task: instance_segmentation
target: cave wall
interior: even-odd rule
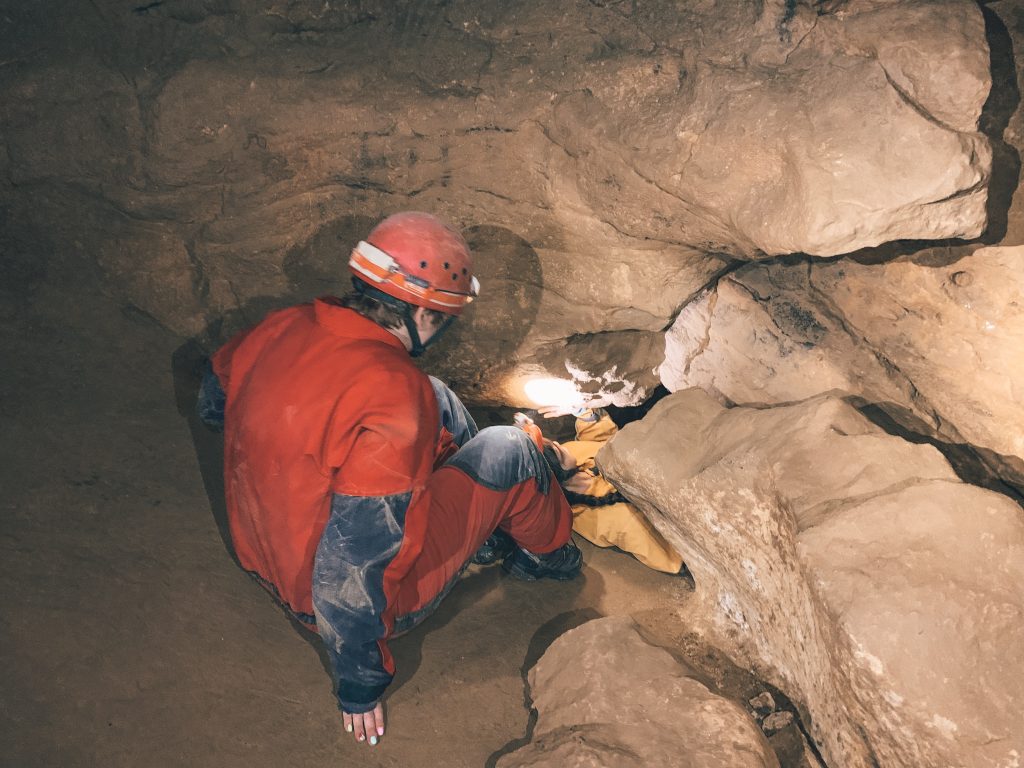
[[[760,406],[788,403],[834,389],[854,394],[861,406],[909,436],[938,443],[978,482],[992,475],[1024,490],[1024,439],[1019,428],[1024,421],[1024,370],[1019,352],[1024,341],[1024,304],[1023,247],[969,248],[954,259],[931,262],[919,255],[871,266],[848,260],[819,264],[758,266],[735,271],[682,311],[667,336],[667,359],[660,372],[673,391],[696,385],[727,403]],[[976,457],[973,468],[963,447]]]
[[[269,308],[343,289],[346,252],[382,214],[410,207],[434,211],[463,228],[476,250],[485,292],[459,331],[427,363],[472,401],[515,401],[514,377],[543,370],[564,376],[567,355],[584,389],[611,395],[619,404],[637,400],[657,382],[661,334],[684,305],[740,263],[797,251],[825,257],[904,238],[973,238],[985,229],[992,145],[978,124],[991,86],[983,15],[973,2],[649,2],[414,3],[223,0],[168,0],[71,4],[54,1],[7,5],[2,28],[0,199],[13,302],[44,276],[71,272],[80,261],[97,268],[111,297],[210,347]]]
[[[859,251],[838,259],[817,260],[796,256],[743,266],[729,273],[681,311],[666,337],[666,359],[659,372],[670,390],[699,386],[723,403],[762,407],[792,402],[835,389],[854,395],[864,412],[893,431],[918,442],[931,442],[947,455],[964,478],[1017,496],[1024,490],[1024,450],[1019,425],[1024,423],[1024,365],[1016,352],[1024,336],[1020,295],[1024,217],[1017,192],[1022,121],[1018,85],[1021,67],[1013,55],[1022,42],[1022,12],[1018,3],[998,2],[982,8],[991,47],[994,84],[982,114],[981,125],[995,138],[988,227],[981,238],[930,243],[909,241]]]
[[[688,625],[739,663],[780,688],[799,707],[803,721],[829,767],[1007,768],[1024,752],[1024,732],[1020,727],[1024,669],[1019,650],[1024,642],[1024,517],[1020,506],[1007,496],[960,481],[938,449],[887,434],[839,395],[822,395],[778,407],[724,407],[697,387],[661,399],[646,419],[626,426],[597,457],[602,472],[635,503],[682,556],[694,575],[695,595],[680,608]]]
[[[632,491],[696,570],[700,599],[692,610],[711,635],[799,703],[831,765],[947,765],[963,758],[941,727],[955,719],[993,765],[1000,747],[984,731],[995,722],[1004,732],[1018,709],[1006,681],[986,660],[984,689],[969,674],[982,655],[938,644],[935,657],[960,652],[959,704],[992,706],[993,716],[943,710],[942,686],[922,687],[900,623],[872,624],[905,604],[891,600],[895,585],[913,585],[905,606],[942,605],[943,566],[952,554],[972,562],[966,592],[1011,594],[992,578],[1020,544],[1020,506],[962,485],[936,455],[926,454],[929,469],[874,488],[879,524],[867,537],[845,523],[869,501],[840,487],[828,502],[829,524],[801,525],[802,496],[780,494],[778,469],[764,446],[782,438],[791,402],[816,413],[823,437],[794,462],[833,451],[835,468],[853,466],[832,443],[834,425],[882,440],[835,397],[916,443],[932,442],[963,476],[971,464],[990,486],[1011,494],[1024,488],[1023,215],[1016,193],[1024,132],[1014,53],[1024,41],[1024,7],[1018,2],[346,2],[182,0],[6,3],[0,16],[0,320],[15,316],[27,302],[73,301],[90,279],[128,311],[209,349],[271,308],[343,289],[349,248],[384,214],[411,207],[436,212],[462,228],[476,255],[485,293],[426,363],[468,399],[490,404],[517,402],[516,377],[547,371],[621,403],[635,402],[658,382],[711,393],[693,412],[716,420],[720,404],[739,406],[732,418],[769,425],[723,467],[681,475],[678,467],[651,474],[652,461],[623,462],[622,485]],[[985,602],[954,601],[977,648],[1018,638],[1019,593],[1002,603],[1003,639],[989,637]],[[860,587],[864,559],[899,565],[901,549],[921,542],[925,569],[872,571],[870,590]],[[687,429],[641,435],[645,449],[671,437],[660,459],[684,455],[677,436]],[[913,526],[907,509],[928,511],[943,524],[942,538]],[[907,445],[890,446],[876,465],[902,467]],[[905,487],[928,484],[928,500],[905,502]],[[720,521],[730,515],[739,534],[724,547]],[[709,515],[706,528],[686,513],[694,502]],[[751,551],[760,559],[760,582],[748,578]],[[927,756],[919,752],[932,735],[946,739]],[[801,477],[807,488],[821,487],[818,476]]]

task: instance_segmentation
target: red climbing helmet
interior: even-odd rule
[[[353,275],[375,289],[404,302],[455,316],[461,315],[463,307],[479,294],[479,283],[472,273],[472,263],[469,247],[459,233],[431,214],[411,211],[388,216],[373,229],[367,238],[353,249],[349,262],[349,268]]]

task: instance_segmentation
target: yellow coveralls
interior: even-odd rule
[[[574,530],[589,541],[600,547],[614,546],[633,555],[642,563],[653,569],[672,574],[678,573],[683,565],[682,558],[641,513],[629,503],[621,502],[595,508],[580,504],[572,506]],[[579,468],[593,472],[597,452],[617,431],[616,425],[606,414],[596,421],[576,420],[576,440],[561,444],[576,458]],[[602,496],[616,490],[602,475],[594,475],[585,495]]]

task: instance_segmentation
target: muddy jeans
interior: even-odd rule
[[[523,547],[537,553],[551,552],[570,540],[571,512],[560,491],[549,492],[554,485],[544,459],[522,431],[514,427],[490,427],[478,432],[474,419],[455,394],[442,382],[430,376],[438,403],[442,425],[453,435],[460,450],[430,479],[431,507],[422,553],[403,580],[396,604],[395,633],[408,631],[435,610],[483,543],[499,527]]]
[[[424,491],[430,503],[413,502],[411,493],[382,497],[356,497],[334,494],[330,518],[317,548],[313,572],[313,600],[317,625],[335,670],[339,706],[351,714],[368,711],[390,683],[395,669],[386,640],[417,625],[438,606],[484,541],[499,527],[524,548],[537,553],[552,552],[570,540],[572,512],[540,452],[528,434],[513,426],[490,427],[478,432],[473,419],[457,397],[442,383],[432,378],[443,427],[453,436],[459,450],[432,474]]]

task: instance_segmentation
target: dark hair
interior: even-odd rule
[[[339,299],[341,305],[356,312],[386,329],[401,329],[405,327],[404,318],[407,311],[414,310],[418,307],[402,302],[391,304],[354,288]],[[446,318],[445,314],[434,310],[426,309],[428,315],[434,326],[440,326]]]
[[[605,411],[618,428],[622,428],[627,424],[641,419],[662,399],[672,393],[662,384],[658,384],[647,399],[638,405],[618,407],[613,405],[606,406]]]
[[[562,489],[565,496],[570,505],[583,505],[591,507],[599,507],[606,506],[617,503],[629,503],[629,500],[618,491],[612,491],[601,496],[595,496],[573,492],[563,487]]]
[[[564,483],[577,474],[577,468],[567,469],[561,466],[558,455],[550,445],[546,445],[543,450],[544,456],[556,480],[560,485],[565,496],[570,505],[584,505],[592,507],[599,507],[628,501],[620,492],[614,490],[601,496],[577,493],[565,488]]]

